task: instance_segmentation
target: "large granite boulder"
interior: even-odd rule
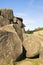
[[[23,45],[26,51],[26,57],[34,57],[39,54],[40,49],[41,45],[40,43],[41,43],[40,39],[39,39],[33,34],[24,34],[24,38]]]
[[[2,27],[6,25],[10,24],[10,21],[2,16],[0,16],[0,27]]]
[[[15,61],[17,58],[20,59],[18,57],[21,55],[22,51],[22,43],[14,28],[13,29],[13,25],[11,23],[10,25],[6,25],[6,26],[0,28],[0,65],[7,65],[5,63],[9,64],[11,62],[12,64],[14,60]]]
[[[13,19],[13,10],[12,9],[8,9],[4,8],[5,9],[0,9],[0,16],[4,16],[3,17],[8,19],[11,20]]]

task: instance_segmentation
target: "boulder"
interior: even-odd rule
[[[26,57],[34,57],[38,55],[39,53],[40,55],[40,48],[42,48],[43,46],[43,30],[39,31],[37,31],[31,34],[23,34],[24,42],[23,40],[23,45],[26,51]]]
[[[2,17],[12,20],[13,18],[13,10],[12,9],[8,9],[4,8],[5,9],[0,9],[0,16],[4,16]]]
[[[32,34],[25,34],[23,35],[24,37],[23,45],[26,51],[26,57],[34,57],[39,54],[40,47],[41,45],[39,39],[35,38],[37,37]]]
[[[6,25],[10,24],[10,21],[2,16],[0,16],[0,27],[2,27]]]
[[[18,57],[21,55],[22,51],[22,43],[14,28],[13,29],[13,24],[9,24],[11,25],[7,25],[5,26],[0,28],[0,64],[2,65],[6,65],[11,62],[12,64],[14,60],[15,62],[17,58],[20,59]],[[8,63],[6,64],[3,63]]]

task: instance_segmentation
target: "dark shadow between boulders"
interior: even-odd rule
[[[30,59],[34,59],[39,58],[39,54],[33,57],[29,57]]]
[[[1,16],[1,12],[0,10],[0,14]]]
[[[16,59],[16,61],[20,61],[25,59],[26,57],[26,51],[24,47],[23,46],[23,51],[21,55]]]

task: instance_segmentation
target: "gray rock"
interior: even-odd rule
[[[11,19],[9,20],[13,19],[13,10],[12,9],[8,9],[4,8],[6,9],[0,9],[0,15],[4,17],[4,18]]]
[[[0,64],[3,63],[3,65],[4,65],[4,62],[8,64],[11,60],[13,62],[14,61],[21,55],[22,51],[22,43],[20,39],[19,38],[19,37],[16,32],[14,28],[13,29],[13,25],[7,25],[1,28],[0,29]],[[3,59],[4,61],[5,62],[2,61]]]
[[[39,39],[35,38],[37,37],[32,34],[24,34],[24,38],[23,45],[26,51],[26,57],[34,57],[39,54],[41,44],[40,43]]]
[[[22,25],[23,19],[18,17],[14,17],[13,20],[13,21],[15,24],[16,22],[21,29]]]
[[[23,35],[22,28],[20,28],[18,24],[14,24],[14,27],[18,35],[22,42],[23,42]]]
[[[2,27],[11,23],[10,22],[8,19],[4,18],[2,17],[4,16],[0,16],[0,27]]]

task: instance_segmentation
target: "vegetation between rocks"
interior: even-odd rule
[[[38,31],[43,30],[43,28],[37,28],[34,30],[29,30],[29,28],[26,32],[25,30],[25,33],[32,34],[34,32]]]

